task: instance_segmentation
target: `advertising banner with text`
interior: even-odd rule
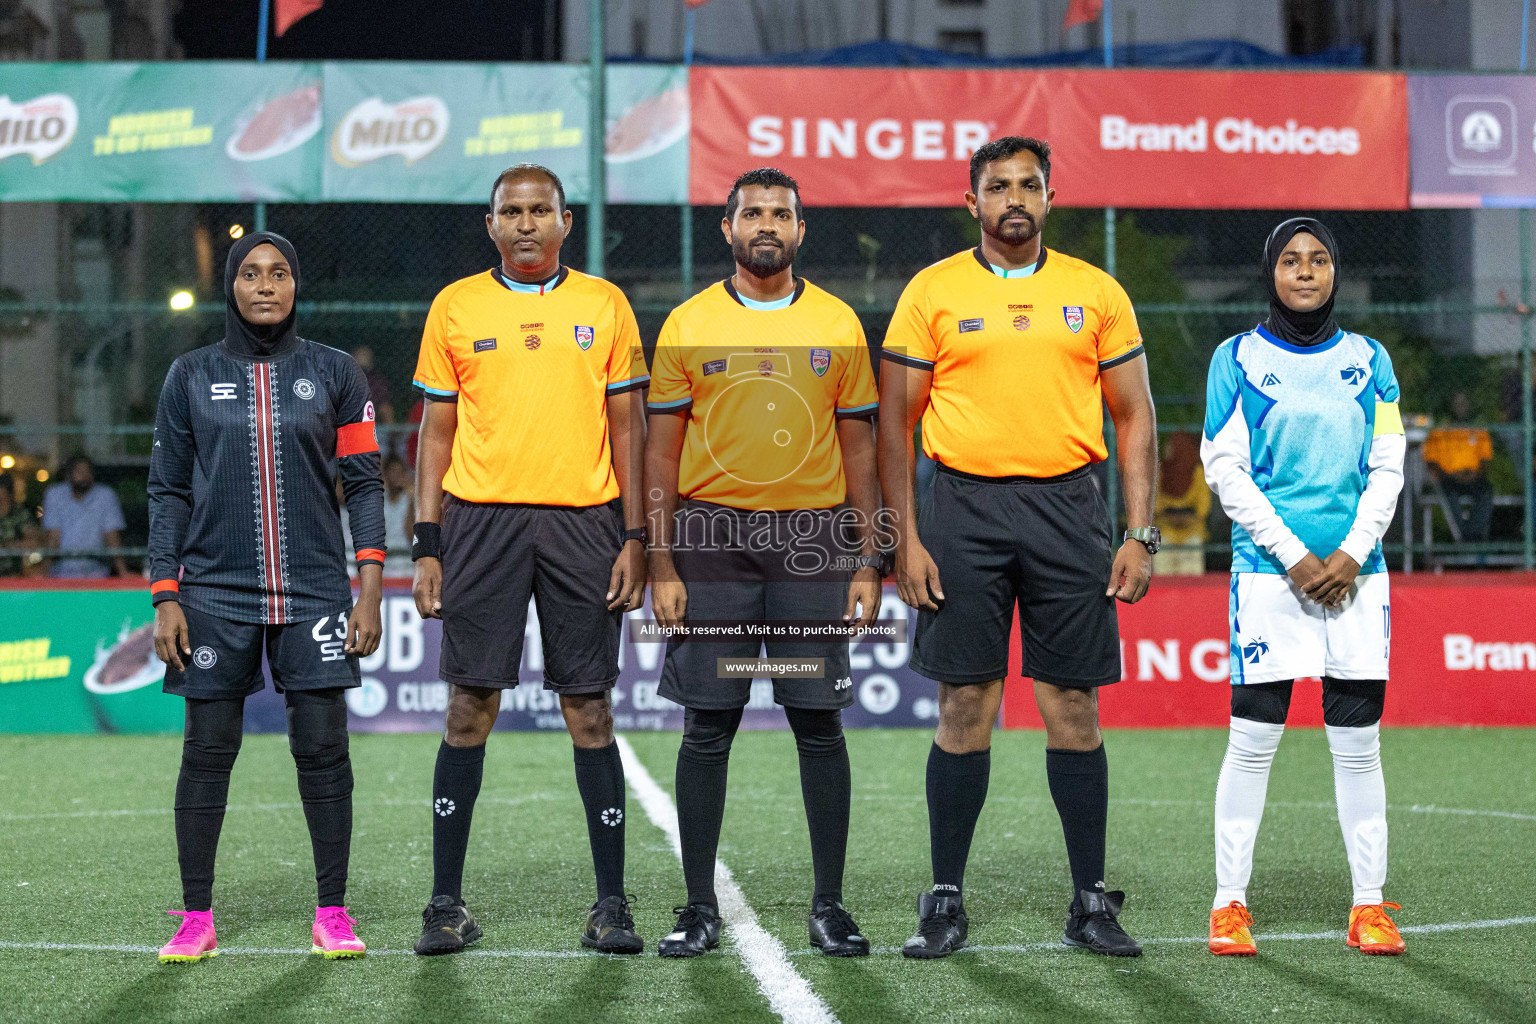
[[[0,732],[167,732],[181,729],[182,701],[159,692],[164,670],[153,654],[151,607],[144,589],[0,589]],[[1390,725],[1536,726],[1536,583],[1501,574],[1394,577],[1392,674],[1385,721]],[[1230,649],[1227,634],[1227,577],[1158,578],[1142,603],[1119,607],[1124,681],[1101,691],[1101,718],[1108,728],[1223,727],[1228,722]],[[420,619],[404,580],[386,585],[383,643],[362,665],[363,685],[347,693],[353,731],[436,731],[442,728],[449,688],[436,677],[442,625]],[[862,642],[851,654],[853,704],[843,715],[849,727],[934,725],[938,685],[911,672],[905,642]],[[614,698],[614,720],[620,730],[680,730],[683,710],[657,694],[665,646],[625,640]],[[564,724],[554,694],[541,688],[542,654],[537,617],[530,608],[520,686],[504,692],[498,729],[562,731]],[[1016,630],[1003,712],[1005,726],[1040,728],[1030,687],[1019,682]],[[284,702],[269,686],[246,704],[248,729],[277,732],[285,728]],[[786,726],[766,680],[754,681],[744,725],[751,729]],[[1298,726],[1322,724],[1316,682],[1298,687],[1290,721]],[[880,618],[915,626],[915,616],[887,586]]]
[[[495,174],[512,163],[542,162],[562,176],[570,203],[588,200],[588,70],[582,65],[552,64],[167,62],[163,63],[0,64],[0,201],[359,201],[483,203]],[[625,64],[608,69],[608,122],[605,128],[610,201],[670,205],[686,199],[689,116],[684,67]]]
[[[1036,71],[706,67],[691,71],[692,119],[690,194],[694,203],[720,205],[736,175],[767,163],[797,177],[807,206],[958,206],[968,185],[968,159],[987,139],[1010,134],[1042,137],[1053,146],[1051,184],[1061,205],[1189,208],[1405,209],[1408,196],[1408,129],[1405,79],[1401,75],[1079,70]]]
[[[1536,79],[1514,75],[1410,76],[1408,90],[1411,133],[1412,205],[1417,208],[1489,207],[1536,207]]]

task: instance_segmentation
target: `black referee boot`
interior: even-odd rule
[[[581,940],[582,945],[605,953],[620,954],[637,954],[643,951],[643,941],[635,930],[634,923],[629,907],[635,897],[611,896],[596,903],[590,911]]]
[[[414,946],[415,953],[422,955],[436,955],[458,953],[482,936],[482,931],[464,904],[447,895],[439,895],[432,898],[423,913],[424,926],[422,934]]]
[[[722,920],[715,907],[702,903],[695,903],[673,909],[679,916],[675,929],[658,942],[658,956],[670,958],[692,958],[718,947]]]
[[[809,937],[811,944],[827,955],[841,957],[868,956],[870,951],[870,942],[861,933],[856,923],[840,902],[824,899],[816,903],[809,919]]]
[[[918,905],[920,921],[917,933],[906,941],[902,948],[903,957],[925,959],[942,958],[965,946],[968,932],[968,919],[959,896],[938,896],[932,893],[925,893],[920,896]]]
[[[1068,945],[1086,948],[1092,952],[1107,956],[1134,957],[1142,955],[1142,947],[1122,929],[1117,919],[1122,907],[1125,894],[1121,891],[1102,893],[1080,890],[1070,909],[1063,940]]]

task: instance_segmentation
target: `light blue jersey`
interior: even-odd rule
[[[1310,348],[1291,345],[1261,327],[1226,340],[1215,352],[1209,372],[1204,430],[1206,449],[1245,452],[1249,475],[1283,522],[1315,556],[1326,559],[1349,535],[1367,482],[1372,439],[1378,433],[1402,433],[1396,409],[1400,389],[1388,354],[1376,340],[1341,330],[1329,340]],[[1236,522],[1232,530],[1233,572],[1285,574],[1285,566]],[[1379,540],[1361,565],[1362,575],[1386,571]]]

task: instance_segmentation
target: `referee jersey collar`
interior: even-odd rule
[[[762,311],[770,311],[785,308],[797,302],[804,292],[806,284],[805,280],[797,276],[795,280],[795,288],[791,294],[782,299],[764,302],[744,297],[740,295],[731,278],[727,278],[723,282],[724,287],[729,296],[740,305],[750,309]]]
[[[555,274],[541,282],[521,282],[510,279],[497,267],[492,268],[491,273],[494,279],[509,291],[523,294],[542,295],[552,291],[566,280],[569,274],[569,269],[562,265]]]
[[[988,274],[999,277],[1011,279],[1029,277],[1037,273],[1046,265],[1048,249],[1042,244],[1039,258],[1033,266],[1011,271],[1006,271],[989,263],[980,245],[971,250],[973,255],[979,264]]]

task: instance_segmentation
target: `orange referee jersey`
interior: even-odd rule
[[[610,282],[564,268],[544,287],[514,283],[496,269],[455,282],[438,293],[428,314],[414,383],[436,400],[457,400],[458,418],[450,465],[442,484],[447,492],[469,502],[596,506],[620,495],[612,465],[606,398],[646,385],[648,377],[636,321],[625,295]]]
[[[1052,477],[1105,458],[1100,371],[1142,355],[1142,340],[1130,301],[1118,282],[1098,268],[1060,252],[1042,249],[1041,259],[1027,277],[1015,271],[1004,277],[987,263],[979,247],[954,255],[919,272],[903,291],[883,343],[883,358],[932,372],[930,404],[922,420],[923,448],[930,457],[958,471],[989,477]]]
[[[827,509],[845,501],[846,485],[835,423],[839,418],[873,416],[879,406],[869,354],[861,324],[849,305],[802,279],[787,302],[763,304],[741,299],[729,281],[713,285],[674,310],[663,327],[653,359],[648,412],[688,412],[688,424],[679,470],[680,496],[747,510]]]

